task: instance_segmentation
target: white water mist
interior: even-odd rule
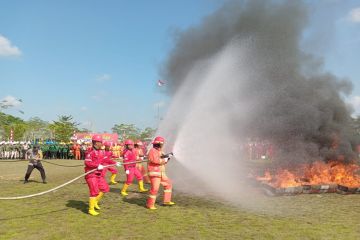
[[[247,65],[247,54],[246,45],[231,44],[206,62],[201,62],[190,72],[181,88],[174,97],[168,112],[158,130],[158,134],[166,137],[169,141],[167,149],[174,151],[177,162],[168,165],[170,175],[174,180],[175,188],[188,193],[199,194],[209,194],[232,201],[245,198],[245,194],[242,190],[244,186],[238,183],[241,179],[245,178],[247,173],[242,170],[239,135],[234,135],[231,122],[236,114],[238,119],[249,117],[250,107],[238,101],[239,92],[243,81],[248,81],[250,76]]]

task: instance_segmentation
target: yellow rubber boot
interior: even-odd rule
[[[148,190],[149,189],[145,189],[144,186],[143,181],[140,181],[138,182],[139,186],[139,191],[142,192],[147,192]]]
[[[94,206],[95,208],[96,198],[97,197],[90,197],[89,200],[89,209],[88,213],[93,216],[99,215],[99,213],[95,211]]]
[[[116,184],[119,183],[115,181],[116,175],[117,174],[112,174],[110,180],[110,184]]]
[[[127,190],[130,185],[126,184],[125,183],[121,191],[121,195],[123,196],[127,196],[129,194],[126,192]]]
[[[156,210],[158,209],[154,206],[150,207],[147,208],[150,210]]]
[[[175,205],[175,203],[171,201],[169,202],[164,202],[163,205],[167,206],[171,206]]]
[[[104,193],[102,192],[101,191],[97,197],[96,196],[96,201],[94,207],[96,210],[100,210],[101,209],[98,204],[102,197],[103,197]]]

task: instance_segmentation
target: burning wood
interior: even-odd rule
[[[274,195],[306,193],[323,193],[327,192],[349,193],[360,193],[360,166],[355,164],[346,164],[336,161],[326,163],[324,162],[318,161],[311,164],[302,165],[292,169],[278,169],[272,172],[268,170],[266,170],[263,176],[256,177],[256,180],[262,183],[267,190],[271,190]]]

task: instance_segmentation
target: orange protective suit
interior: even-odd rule
[[[75,158],[76,160],[80,160],[81,156],[80,145],[78,144],[77,143],[74,147]]]
[[[146,183],[150,183],[150,180],[148,175],[147,170],[144,166],[143,163],[137,163],[136,166],[137,169],[139,170],[143,177],[144,182]],[[137,161],[145,160],[144,159],[144,154],[142,149],[140,148],[135,148],[134,147]]]
[[[148,158],[149,162],[148,163],[148,174],[151,183],[151,187],[149,197],[147,200],[147,208],[154,208],[158,191],[161,183],[164,188],[164,204],[171,202],[172,190],[172,184],[170,179],[166,176],[165,169],[166,160],[161,158],[162,153],[160,149],[153,148],[149,151]]]

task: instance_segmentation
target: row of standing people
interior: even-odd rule
[[[86,152],[90,150],[91,148],[91,142],[85,142],[79,143],[75,142],[73,143],[65,144],[65,143],[46,145],[42,145],[42,150],[45,159],[68,159],[85,160]],[[110,150],[116,157],[120,157],[120,154],[122,150],[122,147],[120,143],[115,143],[110,145]]]
[[[31,147],[31,143],[29,142],[8,141],[1,141],[0,144],[0,159],[25,159],[26,157],[26,153]]]
[[[64,142],[47,144],[40,142],[35,145],[38,146],[42,153],[44,159],[69,159],[84,160],[86,153],[91,146],[91,143],[80,143],[72,142],[66,143]],[[27,159],[27,151],[32,148],[31,142],[10,142],[0,141],[0,159]],[[120,143],[116,143],[109,147],[115,156],[120,157],[121,152],[123,148]]]
[[[152,210],[156,209],[155,204],[157,195],[160,185],[164,185],[164,205],[169,206],[176,204],[171,201],[172,189],[172,185],[170,180],[166,175],[165,170],[165,166],[170,159],[167,155],[165,158],[162,150],[164,142],[164,138],[160,137],[156,137],[152,143],[153,145],[148,154],[148,159],[147,172],[144,168],[139,161],[140,161],[145,157],[138,141],[136,145],[132,140],[125,141],[125,147],[122,153],[124,169],[126,174],[126,181],[120,192],[122,196],[128,196],[127,189],[132,183],[135,177],[137,178],[140,192],[147,192],[148,190],[144,188],[143,179],[145,176],[150,183],[151,187],[146,206]],[[109,144],[105,142],[104,144],[101,135],[94,135],[92,138],[92,149],[87,152],[85,160],[85,173],[90,172],[85,177],[89,190],[89,214],[94,216],[100,213],[96,211],[100,209],[99,203],[105,193],[109,192],[109,186],[105,179],[106,172],[108,169],[112,171],[112,175],[118,173],[116,169],[109,167],[105,167],[108,165],[120,166],[122,163],[114,161],[116,157],[110,150]],[[103,144],[105,148],[103,151],[102,149]]]
[[[28,142],[8,141],[10,142],[0,141],[0,159],[27,159],[28,154],[27,156],[26,152],[34,146],[36,145],[42,153],[44,159],[75,159],[75,144],[71,143],[71,142],[67,144],[62,142],[60,143],[45,144],[41,142],[34,145],[29,141]],[[82,147],[79,155],[81,156],[77,159],[85,159],[86,148]]]

